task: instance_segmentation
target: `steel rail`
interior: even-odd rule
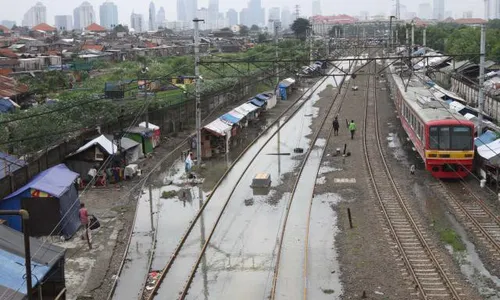
[[[380,137],[377,103],[376,98],[376,82],[373,83],[373,92],[370,96],[369,78],[365,105],[363,146],[365,155],[365,159],[372,184],[382,211],[391,232],[409,272],[417,284],[418,289],[421,293],[424,299],[429,299],[420,279],[417,275],[413,265],[412,265],[393,223],[394,223],[389,214],[386,205],[382,199],[381,191],[377,185],[375,178],[374,169],[369,157],[368,150],[367,132],[368,126],[368,111],[370,98],[373,97],[374,101],[373,103],[374,109],[373,120],[375,123],[375,137],[378,150],[386,178],[389,182],[396,197],[398,204],[422,246],[439,273],[442,280],[454,299],[461,299],[459,294],[441,265],[432,250],[411,214],[409,208],[407,207],[391,173],[383,152]]]
[[[292,104],[284,111],[262,132],[245,148],[226,171],[216,184],[213,190],[216,190],[225,179],[230,172],[237,163],[252,146],[264,135],[283,117],[294,108],[296,108],[268,139],[259,150],[252,159],[250,163],[243,172],[244,174],[251,164],[266,145],[289,120],[294,116],[326,79],[325,78],[316,82],[313,87],[309,88]],[[148,300],[153,299],[166,275],[170,269],[196,223],[202,214],[205,208],[210,201],[212,196],[215,193],[211,193],[189,225],[180,242],[177,246],[168,262],[161,272],[160,277],[155,284],[153,289],[149,295]],[[225,203],[213,229],[202,250],[204,252],[219,220],[228,203]],[[241,175],[231,193],[231,195],[243,176]],[[190,277],[192,282],[193,273]],[[197,270],[194,267],[194,272]],[[229,200],[231,196],[227,199]]]
[[[238,180],[234,186],[228,198],[224,204],[220,214],[217,218],[215,223],[206,241],[198,258],[184,287],[179,298],[177,299],[185,299],[195,275],[198,267],[204,255],[209,243],[224,212],[231,198],[244,174],[252,164],[253,162],[272,138],[276,135],[281,128],[285,126],[295,113],[299,111],[302,106],[305,102],[294,111],[292,115],[286,119],[284,123],[280,125],[276,132],[268,138],[261,148],[255,155],[250,162],[246,167],[242,175]],[[327,78],[326,77],[319,80],[322,82],[312,91],[311,95],[325,82]],[[300,177],[300,173],[297,177]],[[308,158],[306,157],[304,161]]]
[[[447,195],[460,210],[464,214],[466,218],[470,220],[471,222],[491,244],[495,248],[498,253],[500,253],[500,242],[492,236],[476,217],[474,217],[470,211],[465,206],[461,201],[460,202],[451,191],[450,188],[445,185],[442,180],[439,180],[439,184],[443,187]],[[469,193],[474,199],[474,203],[478,203],[482,209],[482,211],[492,219],[497,225],[500,230],[500,220],[478,196],[462,181],[461,184]]]

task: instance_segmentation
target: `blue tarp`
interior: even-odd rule
[[[2,249],[0,249],[0,265],[2,266],[0,272],[0,285],[9,289],[27,295],[27,286],[24,276],[26,272],[25,265],[25,261],[24,257],[13,254]],[[43,280],[49,271],[50,267],[32,261],[32,285],[35,286],[38,284],[39,280]],[[10,297],[4,296],[7,298],[11,299]]]
[[[1,100],[0,98],[0,113],[7,113],[12,112],[15,110],[15,106],[13,105],[9,99],[2,98]]]
[[[259,107],[263,107],[265,104],[265,102],[260,100],[256,98],[254,98],[249,102]]]
[[[287,94],[286,87],[282,87],[280,83],[280,95],[282,100],[287,100]]]
[[[26,161],[20,160],[14,157],[2,152],[0,152],[0,179],[6,176],[6,175],[15,171],[26,165]]]
[[[477,138],[475,139],[474,143],[477,147],[481,146],[485,144],[488,144],[496,140],[497,139],[497,135],[493,131],[487,130],[487,131]]]
[[[46,193],[59,200],[59,214],[60,218],[54,221],[59,223],[63,235],[68,238],[72,236],[77,231],[81,224],[79,218],[79,203],[80,203],[74,182],[79,175],[71,171],[63,164],[59,164],[38,174],[27,184],[3,199],[0,203],[0,210],[7,210],[12,209],[16,210],[21,209],[23,199],[28,199],[33,198],[31,194],[31,188]],[[21,219],[17,216],[8,216],[4,218],[10,227],[22,232]],[[33,201],[39,200],[34,197]],[[31,224],[31,226],[36,226],[36,224]]]
[[[256,98],[263,101],[267,101],[270,97],[267,96],[262,94],[259,94],[254,97]]]
[[[63,164],[59,164],[38,174],[27,184],[19,189],[15,192],[4,198],[4,200],[15,197],[19,195],[25,191],[29,189],[36,189],[43,192],[47,193],[53,196],[58,198],[62,196],[72,185],[75,180],[80,175],[70,170]]]
[[[221,119],[230,123],[234,124],[238,123],[241,119],[229,113],[226,113],[220,117]]]

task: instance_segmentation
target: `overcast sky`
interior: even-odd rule
[[[343,13],[353,15],[359,15],[360,11],[369,11],[371,16],[382,13],[388,14],[394,6],[395,0],[321,0],[322,15],[331,15]],[[0,20],[14,20],[20,25],[25,12],[39,1],[33,0],[18,0],[12,1],[0,0]],[[72,15],[73,9],[77,6],[81,4],[84,0],[47,0],[41,1],[47,8],[47,20],[49,24],[54,24],[54,16],[67,14]],[[483,0],[445,0],[445,11],[452,10],[454,17],[461,17],[463,12],[470,10],[474,12],[474,17],[483,17]],[[148,1],[129,0],[114,0],[113,2],[118,5],[119,21],[124,24],[130,23],[130,14],[134,11],[137,13],[147,14],[149,3]],[[295,5],[300,5],[301,9],[301,15],[311,15],[311,6],[312,0],[262,0],[263,5],[267,8],[276,6],[281,7],[288,6],[292,11]],[[177,0],[154,0],[157,9],[162,5],[165,9],[167,18],[170,21],[176,19],[176,4]],[[239,11],[247,5],[247,0],[219,0],[221,12],[226,12],[229,8],[233,8]],[[406,5],[408,11],[418,12],[418,5],[424,2],[428,2],[432,3],[432,0],[400,0],[401,4]],[[97,15],[99,14],[99,7],[105,0],[87,0],[93,5]],[[199,7],[206,7],[208,4],[208,0],[198,0]]]

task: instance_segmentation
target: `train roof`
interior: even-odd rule
[[[406,93],[405,90],[404,84],[408,82],[406,77],[404,83],[400,76],[391,70],[392,76],[393,79],[404,98],[406,103],[415,111],[420,119],[426,123],[434,121],[452,120],[469,125],[473,124],[462,115],[455,111],[449,108],[449,104],[442,100],[438,100],[431,90],[418,78],[415,77],[411,78]]]

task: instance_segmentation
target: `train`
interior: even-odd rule
[[[425,164],[425,168],[435,177],[444,179],[463,178],[472,172],[474,156],[474,147],[475,127],[473,123],[457,112],[450,109],[448,104],[441,100],[437,100],[427,86],[416,75],[405,77],[400,75],[401,70],[397,70],[397,66],[391,66],[386,73],[389,85],[399,118],[406,133]]]

